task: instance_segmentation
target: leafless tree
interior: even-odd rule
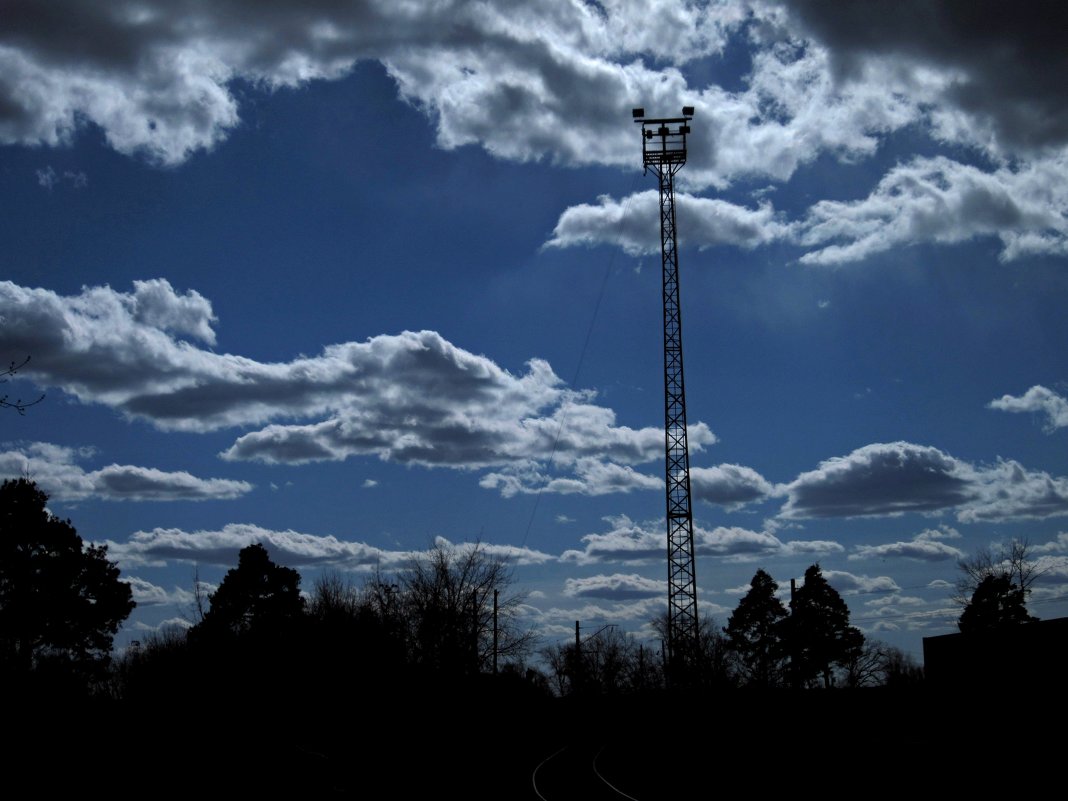
[[[908,653],[899,648],[892,646],[884,647],[884,653],[882,671],[882,681],[885,686],[894,687],[914,686],[922,682],[924,678],[924,668]]]
[[[413,662],[432,669],[467,673],[491,670],[495,661],[521,661],[532,649],[536,638],[533,629],[523,627],[519,618],[525,595],[511,591],[513,572],[506,559],[488,554],[482,544],[455,546],[439,540],[427,553],[415,557],[398,576],[394,599],[388,583],[376,582],[377,603],[395,604],[406,625]],[[494,610],[496,596],[496,625]]]
[[[839,685],[852,688],[914,684],[922,678],[922,671],[909,654],[898,648],[876,639],[866,638],[861,647],[852,650],[847,660],[840,665]]]
[[[653,652],[631,635],[623,632],[613,625],[606,625],[580,640],[578,646],[574,643],[552,645],[542,650],[541,655],[549,670],[549,680],[554,692],[561,696],[576,693],[610,695],[622,694],[663,687],[662,661],[660,655]]]
[[[1015,538],[1007,544],[1003,544],[995,551],[988,547],[981,548],[972,555],[958,561],[958,568],[961,574],[956,583],[952,601],[963,608],[969,604],[979,584],[987,577],[1006,575],[1014,587],[1023,591],[1025,601],[1031,590],[1031,586],[1046,571],[1032,557],[1033,547],[1029,540]]]
[[[557,696],[565,696],[570,694],[574,688],[575,668],[576,670],[574,644],[567,645],[551,644],[542,649],[541,656],[548,669],[548,677],[551,689]]]
[[[708,616],[702,616],[699,621],[698,642],[699,653],[697,663],[699,672],[698,684],[708,687],[722,687],[736,684],[729,638],[725,635],[714,619]],[[659,635],[662,643],[667,641],[668,622],[666,610],[651,621],[651,625]]]
[[[201,581],[199,574],[199,565],[195,565],[193,577],[193,596],[187,612],[186,617],[190,622],[194,626],[201,623],[204,619],[207,612],[209,593],[206,588],[205,583]]]
[[[847,687],[852,688],[875,686],[882,684],[882,672],[885,654],[881,643],[871,640],[866,640],[861,647],[851,652],[846,661],[841,664],[842,677],[842,684]]]
[[[314,618],[326,618],[337,615],[348,617],[356,617],[362,605],[369,604],[367,588],[362,589],[337,571],[328,571],[323,573],[315,580],[308,606],[308,613]]]
[[[840,665],[841,675],[841,685],[852,688],[879,686],[885,683],[885,673],[889,652],[889,646],[880,641],[866,638],[861,646],[850,651],[846,660]]]

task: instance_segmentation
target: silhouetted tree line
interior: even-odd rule
[[[316,580],[307,597],[301,592],[301,576],[296,570],[274,564],[264,546],[256,543],[240,550],[237,567],[228,571],[187,632],[170,631],[154,635],[126,653],[114,669],[114,694],[127,699],[174,701],[176,686],[182,695],[225,698],[230,702],[296,695],[313,704],[359,700],[371,688],[384,693],[434,693],[447,686],[462,694],[464,686],[473,687],[498,664],[498,673],[539,692],[544,688],[522,665],[535,635],[517,624],[521,596],[507,592],[512,580],[505,561],[489,555],[479,544],[465,549],[439,543],[391,577],[377,572],[359,585],[339,573],[325,573]]]
[[[377,571],[358,585],[338,572],[322,574],[307,593],[296,570],[275,564],[260,543],[244,548],[213,594],[205,598],[197,581],[191,628],[154,632],[113,662],[113,635],[134,608],[131,591],[103,546],[85,546],[69,521],[59,520],[46,510],[47,496],[29,479],[5,481],[0,489],[0,670],[9,694],[40,688],[173,705],[192,699],[223,698],[230,702],[298,695],[328,703],[361,695],[369,686],[392,692],[436,692],[437,688],[469,685],[494,672],[533,694],[615,696],[661,690],[669,686],[661,651],[609,625],[583,641],[541,649],[541,669],[530,668],[536,633],[519,625],[522,596],[511,589],[512,575],[506,563],[479,546],[459,548],[440,542],[391,576]],[[813,563],[786,605],[779,598],[779,585],[761,568],[722,629],[709,619],[701,619],[695,679],[702,689],[859,687],[918,684],[923,672],[906,653],[864,635],[850,623],[846,602]],[[984,551],[963,562],[956,596],[964,607],[958,624],[962,632],[1030,622],[1024,602],[1038,573],[1024,542],[996,554]],[[666,617],[650,621],[663,643],[666,638]]]
[[[849,608],[841,596],[827,581],[817,563],[805,570],[803,584],[792,592],[787,608],[777,597],[778,585],[764,570],[758,570],[724,630],[728,638],[733,673],[741,686],[763,688],[847,687],[852,688],[917,684],[922,677],[922,671],[907,653],[874,639],[866,638],[859,629],[849,624]]]
[[[0,675],[3,697],[33,704],[35,698],[98,697],[174,708],[210,700],[251,705],[301,698],[310,702],[333,703],[365,695],[369,686],[391,693],[435,693],[435,688],[473,684],[496,668],[500,679],[539,693],[548,692],[542,676],[524,668],[535,634],[517,623],[522,596],[511,591],[512,577],[505,560],[489,555],[481,545],[459,548],[440,542],[391,577],[378,572],[359,585],[337,573],[326,573],[304,594],[299,571],[273,563],[265,546],[256,543],[240,550],[237,565],[227,572],[216,590],[206,598],[197,580],[190,628],[171,627],[148,635],[113,660],[113,638],[134,607],[132,591],[104,546],[85,545],[69,520],[61,520],[47,511],[47,495],[28,479],[6,480],[0,488]]]
[[[665,724],[663,691],[672,691],[660,649],[608,625],[576,642],[541,649],[541,668],[530,667],[535,632],[521,625],[521,603],[506,563],[479,545],[457,548],[441,542],[390,576],[378,571],[359,583],[340,573],[324,573],[305,591],[298,571],[275,563],[261,544],[247,546],[210,596],[196,579],[190,627],[156,631],[115,659],[113,638],[134,607],[132,592],[103,547],[83,544],[71,523],[47,512],[47,496],[31,480],[19,479],[0,485],[0,675],[13,788],[22,775],[38,790],[45,775],[50,789],[85,792],[101,765],[123,763],[125,780],[140,788],[164,784],[172,792],[363,796],[373,773],[387,797],[435,797],[445,788],[462,789],[464,798],[519,798],[529,791],[530,760],[555,737],[610,736]],[[724,627],[702,617],[697,658],[698,691],[685,711],[726,720],[757,742],[769,715],[806,721],[806,736],[791,743],[798,764],[822,757],[829,741],[849,751],[836,726],[856,711],[853,693],[749,692],[793,688],[917,687],[924,674],[906,653],[864,636],[849,623],[849,609],[814,564],[788,603],[780,602],[777,582],[759,569]],[[1001,554],[980,556],[960,627],[1015,625],[1031,618],[1020,610],[1035,572],[1024,550],[1006,561]],[[917,692],[906,717],[898,694],[875,693],[875,718],[902,721],[930,712],[930,698]],[[667,620],[662,616],[649,622],[665,641]],[[890,747],[898,728],[890,726],[880,742]],[[857,760],[869,753],[858,745],[850,754]]]
[[[691,678],[699,690],[858,687],[917,685],[922,678],[922,670],[907,653],[877,640],[870,640],[849,623],[849,610],[842,597],[826,582],[818,563],[805,570],[804,582],[786,606],[778,599],[778,584],[762,569],[756,572],[746,593],[722,629],[707,618],[700,619],[696,675]],[[610,628],[578,643],[550,646],[542,651],[554,691],[560,695],[583,694],[616,695],[670,687],[662,648],[652,652],[634,638]],[[662,643],[667,639],[666,615],[651,621]]]

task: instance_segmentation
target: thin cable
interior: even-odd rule
[[[595,301],[589,325],[587,329],[570,386],[576,387],[595,325],[610,275],[618,253],[618,247],[613,247],[609,256],[602,281]],[[561,409],[560,419],[546,467],[551,470],[567,416],[569,403],[566,399]],[[635,174],[625,200],[616,232],[617,244],[637,185],[639,175]],[[533,505],[520,547],[524,548],[529,536],[545,486],[543,483],[536,491]]]

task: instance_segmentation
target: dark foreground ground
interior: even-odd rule
[[[1064,789],[1066,707],[1063,693],[1037,688],[991,686],[953,694],[922,689],[753,693],[737,691],[699,696],[661,693],[637,698],[555,699],[489,683],[475,688],[438,687],[409,693],[379,692],[372,686],[333,700],[312,692],[287,699],[196,699],[180,693],[137,703],[8,702],[4,717],[3,772],[7,798],[83,796],[223,798],[230,797],[397,799],[447,798],[508,800],[533,798],[530,776],[540,762],[564,746],[601,754],[601,766],[613,775],[626,777],[627,793],[641,801],[766,796],[990,798],[1003,789],[1022,797],[1059,796]]]

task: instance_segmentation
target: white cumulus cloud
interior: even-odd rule
[[[459,349],[434,331],[407,332],[327,346],[320,355],[270,363],[200,348],[195,342],[215,343],[211,303],[193,289],[180,294],[166,280],[137,281],[131,294],[104,287],[86,288],[73,298],[0,281],[0,309],[10,350],[34,354],[24,376],[43,387],[58,387],[84,401],[111,406],[129,417],[147,420],[160,429],[201,432],[240,426],[263,426],[238,437],[222,455],[224,459],[296,464],[366,455],[404,464],[461,469],[499,468],[483,479],[483,485],[508,494],[539,491],[596,495],[662,487],[661,479],[638,472],[632,467],[661,457],[663,431],[653,426],[637,429],[617,424],[613,410],[596,404],[594,393],[568,390],[546,361],[532,358],[521,375],[506,371],[485,356]],[[715,436],[704,422],[690,426],[690,446],[695,452],[715,442]],[[119,491],[137,483],[116,469],[100,478]],[[163,477],[141,472],[141,492]],[[550,475],[549,459],[563,474]]]
[[[973,465],[932,447],[903,442],[873,444],[859,448],[848,455],[822,461],[816,470],[803,473],[785,487],[788,498],[781,511],[782,518],[864,517],[893,516],[908,513],[934,514],[945,511],[954,513],[961,522],[991,521],[1049,517],[1068,514],[1068,479],[1030,470],[1013,460],[999,460],[993,465]]]
[[[988,403],[989,408],[1008,412],[1041,414],[1046,417],[1046,431],[1051,432],[1068,426],[1068,399],[1041,385],[1034,385],[1021,396],[1005,395]]]
[[[805,218],[788,224],[765,205],[752,209],[690,194],[680,195],[681,232],[699,245],[725,244],[748,247],[798,234],[809,251],[801,258],[810,263],[838,264],[862,259],[896,244],[926,241],[951,243],[989,234],[1003,240],[1003,257],[1066,252],[1064,144],[1068,143],[1063,43],[1049,32],[1062,30],[1067,15],[1054,3],[1024,13],[991,8],[976,16],[965,2],[852,4],[846,9],[806,0],[721,0],[715,3],[546,0],[539,2],[448,0],[432,3],[314,1],[266,6],[253,0],[196,4],[143,0],[137,3],[55,0],[49,3],[9,2],[0,31],[0,143],[53,146],[70,142],[91,124],[115,150],[173,167],[222,143],[242,122],[237,82],[268,90],[342,78],[361,62],[378,61],[396,84],[398,96],[424,113],[443,149],[475,145],[502,159],[635,168],[639,139],[626,111],[639,104],[655,115],[695,107],[687,169],[679,175],[683,187],[698,191],[747,179],[783,182],[823,155],[854,162],[877,153],[888,135],[912,126],[935,140],[981,152],[995,168],[987,171],[941,159],[921,159],[893,168],[865,201],[818,201]],[[550,242],[557,245],[615,242],[636,253],[656,250],[649,214],[632,216],[615,200],[565,210]],[[750,70],[729,88],[686,71],[694,61],[721,63],[731,46],[750,54]],[[632,197],[635,208],[653,203],[655,192]],[[60,177],[45,167],[39,181],[48,188]]]
[[[602,599],[612,601],[625,601],[650,598],[662,598],[667,592],[667,582],[643,577],[637,574],[614,574],[579,578],[566,578],[563,593],[569,597]]]
[[[151,467],[111,464],[96,470],[86,470],[76,462],[91,456],[92,450],[81,450],[42,442],[8,445],[8,450],[0,451],[0,474],[13,478],[28,474],[45,491],[56,500],[73,501],[92,497],[107,500],[151,501],[200,500],[221,500],[237,498],[251,492],[253,485],[244,481],[218,478],[202,479],[184,471],[164,471]]]

